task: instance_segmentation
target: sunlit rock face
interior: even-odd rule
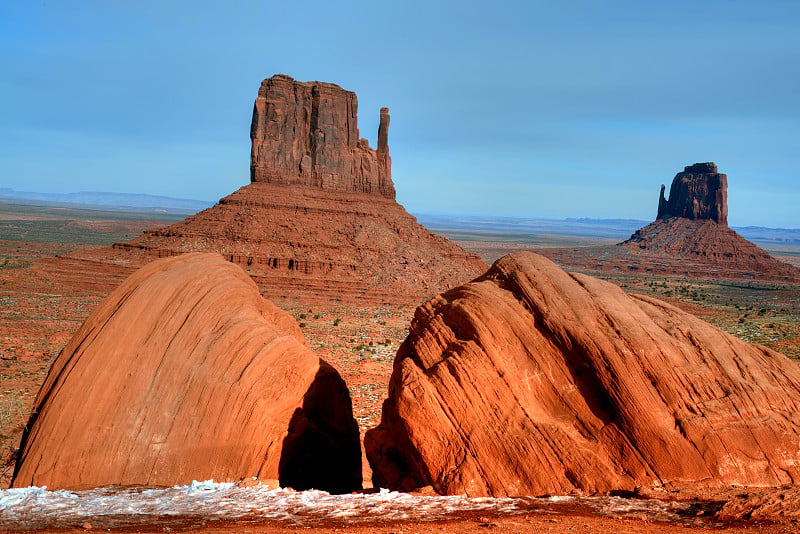
[[[277,479],[285,486],[347,492],[361,487],[361,460],[358,430],[345,383],[334,369],[311,353],[294,319],[261,297],[254,282],[239,268],[218,255],[196,253],[155,261],[133,274],[105,299],[79,329],[55,361],[39,393],[22,442],[12,486],[22,487],[31,485],[75,489],[112,485],[172,486],[197,480],[236,481],[244,478]]]
[[[331,191],[376,194],[393,200],[395,196],[388,145],[389,108],[381,108],[377,150],[370,149],[366,139],[360,138],[357,122],[358,104],[356,94],[331,83],[317,82],[299,82],[288,76],[280,74],[263,80],[255,102],[251,127],[251,181],[256,182],[308,185]]]
[[[600,492],[669,483],[707,486],[787,484],[800,476],[800,369],[786,357],[764,347],[748,344],[660,300],[625,293],[618,286],[584,275],[567,273],[542,256],[522,251],[504,257],[480,278],[435,297],[417,309],[409,334],[397,356],[380,425],[366,434],[365,445],[376,486],[401,489],[432,485],[440,493],[479,496],[562,494],[574,490]]]

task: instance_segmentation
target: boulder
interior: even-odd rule
[[[31,485],[75,489],[112,485],[172,486],[197,480],[236,481],[250,477],[279,480],[281,485],[303,489],[312,487],[337,492],[351,491],[361,487],[361,461],[358,427],[352,415],[351,400],[345,383],[333,368],[312,354],[293,318],[261,297],[254,282],[241,269],[215,254],[196,253],[155,261],[134,273],[102,302],[71,339],[54,362],[37,397],[22,440],[12,487]]]
[[[366,433],[365,444],[375,486],[402,490],[431,485],[440,493],[480,496],[563,494],[571,491],[604,492],[671,483],[706,486],[731,485],[778,485],[793,482],[800,476],[800,368],[778,352],[744,342],[660,300],[626,293],[615,285],[582,274],[566,273],[543,256],[521,251],[500,259],[481,277],[430,300],[417,309],[409,333],[396,358],[380,425]]]

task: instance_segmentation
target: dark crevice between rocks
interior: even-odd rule
[[[283,442],[279,468],[279,482],[281,487],[290,487],[296,490],[318,489],[333,493],[348,493],[362,488],[361,452],[358,426],[353,416],[351,399],[346,384],[333,367],[322,361],[320,369],[305,395],[302,407],[295,410],[290,422],[287,435]]]

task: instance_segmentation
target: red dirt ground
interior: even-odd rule
[[[0,411],[0,464],[7,464],[0,474],[0,489],[10,482],[12,453],[17,446],[34,397],[55,356],[105,295],[101,284],[66,290],[50,280],[37,277],[36,259],[66,253],[86,245],[0,241]],[[414,307],[305,304],[284,299],[275,303],[291,313],[301,324],[313,351],[339,370],[350,387],[356,417],[363,432],[378,423],[395,351],[404,338]],[[716,292],[717,300],[699,300],[692,297],[692,291],[704,290],[699,283],[667,280],[664,287],[650,279],[615,280],[628,290],[660,296],[730,331],[740,329],[740,337],[751,335],[747,329],[768,332],[772,337],[762,342],[790,354],[800,348],[799,289],[773,293],[780,297],[764,304],[766,311],[759,315],[763,303],[751,296],[760,292],[725,288]],[[406,522],[383,525],[355,526],[321,525],[314,530],[320,532],[486,532],[658,532],[689,532],[695,529],[642,521],[572,515],[547,516],[530,514],[514,516],[488,517],[478,516],[443,522]],[[201,533],[234,532],[266,533],[308,530],[279,524],[215,523],[198,528]],[[724,532],[798,532],[798,524],[787,522],[775,524],[745,524],[726,527]],[[164,532],[157,524],[129,532]],[[364,459],[364,480],[369,485],[370,471]],[[492,254],[500,254],[502,246],[492,246]]]

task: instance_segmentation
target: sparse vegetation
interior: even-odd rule
[[[36,291],[18,288],[17,277],[26,274],[22,270],[39,257],[68,253],[78,246],[74,243],[41,242],[34,244],[0,240],[0,323],[3,327],[0,337],[0,353],[14,360],[0,360],[0,384],[20,384],[26,396],[16,395],[22,409],[16,415],[0,419],[0,435],[14,434],[13,439],[0,440],[0,465],[13,451],[12,445],[19,436],[20,424],[24,424],[25,414],[52,361],[72,334],[101,300],[99,294],[64,295],[54,288]],[[296,318],[314,352],[332,365],[341,373],[352,393],[354,413],[362,430],[377,424],[396,352],[406,335],[415,307],[370,307],[340,304],[312,308],[291,301],[290,294],[275,303]],[[662,278],[618,272],[601,274],[603,278],[624,286],[627,292],[645,294],[668,301],[745,340],[765,345],[800,360],[800,288],[773,284],[714,282],[676,278]],[[0,408],[12,411],[18,408],[4,394],[0,400],[7,403]],[[24,360],[11,353],[12,348],[26,352]],[[78,233],[96,231],[77,228]],[[82,236],[76,241],[87,242]],[[54,232],[49,238],[58,238]]]

